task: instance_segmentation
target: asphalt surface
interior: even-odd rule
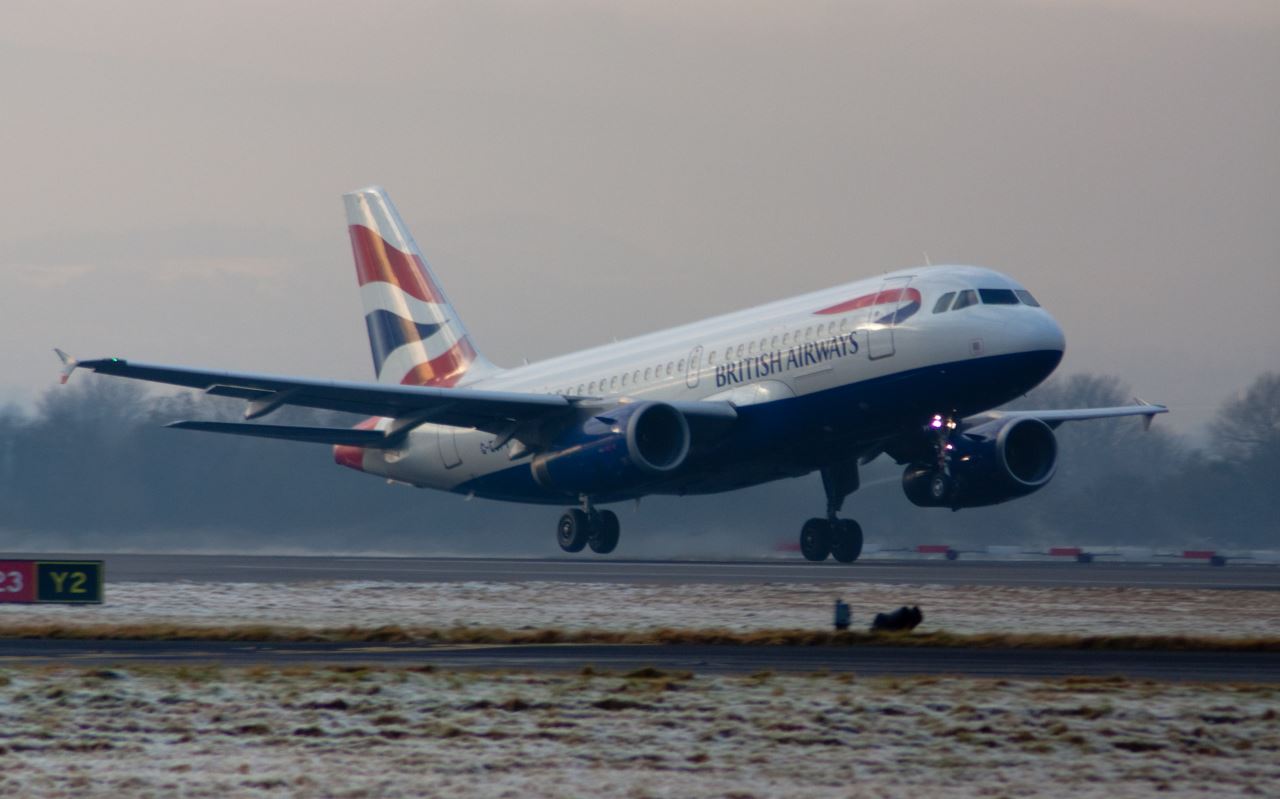
[[[989,677],[1119,676],[1157,680],[1280,682],[1280,653],[924,648],[889,646],[840,647],[547,645],[493,646],[310,643],[306,644],[191,641],[0,640],[0,664],[108,665],[114,663],[198,663],[287,665],[316,664],[431,666],[452,669],[579,670],[585,667],[622,672],[646,666],[699,673],[744,674],[766,671],[805,673],[823,671],[880,675],[947,674]],[[796,558],[747,561],[667,561],[594,558],[496,558],[64,554],[4,556],[106,560],[106,582],[294,582],[348,580],[419,582],[512,582],[545,581],[651,584],[708,583],[876,583],[1051,587],[1129,587],[1228,590],[1280,590],[1280,565],[1236,563],[1216,568],[1201,562],[1115,562],[869,559],[851,565],[807,563]]]
[[[0,640],[0,664],[95,666],[139,664],[266,665],[283,667],[307,664],[433,667],[460,670],[521,670],[576,672],[589,666],[598,671],[624,672],[645,667],[706,674],[801,673],[830,672],[877,676],[934,675],[1015,678],[1083,676],[1199,682],[1280,682],[1280,653],[931,648],[890,646],[822,647],[780,646],[544,645],[503,646],[305,643],[260,644],[241,642],[178,641],[25,640]]]
[[[42,559],[105,559],[107,582],[295,582],[333,580],[424,582],[511,582],[544,581],[653,584],[730,583],[847,583],[932,584],[1043,587],[1091,586],[1190,589],[1280,590],[1280,564],[1237,561],[1218,568],[1201,561],[1096,562],[964,559],[865,559],[853,564],[803,562],[798,555],[764,560],[706,561],[629,560],[598,557],[522,558],[283,556],[150,554],[12,554],[3,557]]]

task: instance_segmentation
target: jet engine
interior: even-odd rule
[[[945,445],[949,469],[943,472],[933,463],[911,463],[903,474],[903,489],[910,501],[919,506],[961,508],[993,505],[1032,493],[1048,483],[1056,470],[1057,446],[1055,435],[1045,422],[1031,418],[1015,418],[992,421],[951,436]]]
[[[674,407],[662,402],[642,402],[620,405],[604,413],[590,417],[555,440],[550,448],[533,459],[531,467],[535,480],[544,487],[563,491],[568,494],[602,494],[646,483],[676,470],[684,463],[690,449],[690,433],[686,418]]]

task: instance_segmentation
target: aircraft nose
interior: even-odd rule
[[[1065,351],[1065,335],[1059,323],[1048,313],[1044,313],[1041,323],[1033,335],[1036,340],[1034,348],[1055,351],[1061,353]]]
[[[1054,318],[1042,310],[1026,308],[1023,312],[1007,320],[1004,331],[1010,351],[1028,353],[1054,353],[1059,360],[1065,349],[1065,338],[1062,328]]]

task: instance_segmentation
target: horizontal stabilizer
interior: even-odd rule
[[[179,421],[166,426],[171,428],[279,439],[302,442],[375,448],[395,447],[395,439],[386,435],[382,431],[344,428],[334,428],[198,421]]]

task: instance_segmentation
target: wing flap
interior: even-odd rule
[[[313,427],[203,421],[180,421],[165,426],[170,428],[278,439],[292,441],[336,445],[345,445],[372,448],[387,448],[395,446],[395,439],[377,430]]]

